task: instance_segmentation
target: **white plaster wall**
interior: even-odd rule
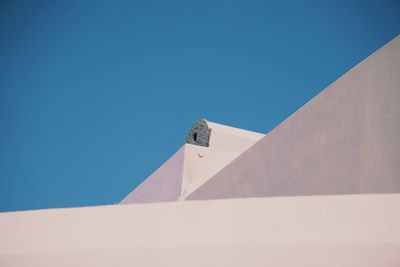
[[[388,194],[386,195],[350,195],[328,196],[287,197],[158,203],[107,206],[0,213],[0,266],[41,266],[197,266],[390,266],[400,266],[400,194]]]
[[[265,136],[265,134],[263,134],[238,128],[228,126],[212,122],[207,121],[208,126],[211,128],[211,132],[210,145],[211,148],[216,148],[224,150],[232,151],[243,152],[253,145]]]

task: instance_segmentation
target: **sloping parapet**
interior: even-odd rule
[[[208,199],[273,196],[340,194],[373,193],[387,193],[400,192],[400,42],[400,36],[396,38],[348,72],[273,130],[255,145],[241,155],[190,195],[186,199]]]
[[[145,203],[169,201],[176,201],[180,198],[183,176],[183,168],[185,153],[185,147],[181,147],[170,159],[168,159],[164,164],[145,180],[133,191],[120,202],[120,204],[139,203]]]

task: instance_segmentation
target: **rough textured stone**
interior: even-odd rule
[[[186,143],[200,146],[209,147],[210,136],[211,134],[211,129],[208,125],[206,120],[204,119],[199,119],[192,127],[186,139]]]

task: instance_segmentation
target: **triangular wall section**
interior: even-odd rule
[[[186,199],[207,199],[272,196],[372,193],[387,193],[400,192],[400,36],[396,38],[348,72],[274,129],[255,145],[237,158],[188,197]]]

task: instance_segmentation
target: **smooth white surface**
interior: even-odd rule
[[[197,146],[198,145],[185,144],[185,155],[183,171],[183,177],[181,198],[182,200],[198,188],[232,161],[241,154],[241,150],[227,150],[218,148]]]
[[[208,126],[211,128],[210,147],[215,148],[226,150],[242,152],[246,150],[257,142],[265,136],[265,134],[263,134],[243,129],[233,127],[213,122],[207,121]]]
[[[387,195],[352,195],[330,196],[288,197],[175,202],[165,203],[122,205],[5,213],[0,213],[0,266],[217,266],[264,266],[269,264],[273,266],[400,266],[400,193]]]

